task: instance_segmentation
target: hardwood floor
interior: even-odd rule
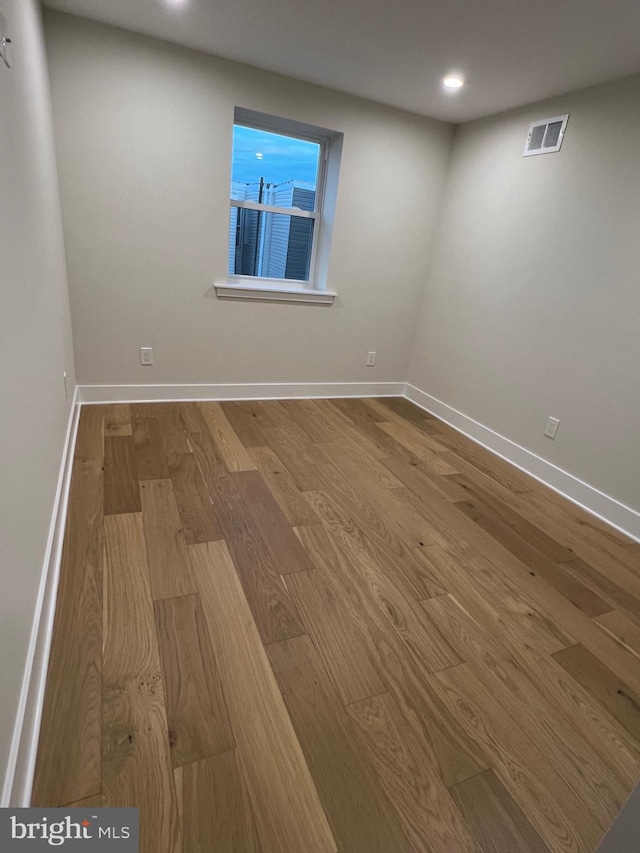
[[[138,806],[144,853],[592,853],[640,776],[640,547],[400,397],[380,400],[285,401],[84,406],[81,413],[32,805]]]

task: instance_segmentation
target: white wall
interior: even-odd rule
[[[54,114],[78,377],[81,384],[360,381],[403,381],[407,373],[412,332],[429,255],[429,240],[444,181],[452,130],[448,125],[96,23],[47,11],[45,25],[52,80]],[[206,295],[216,279],[226,278],[232,124],[236,105],[345,133],[328,287],[341,294],[333,307],[227,301]],[[154,346],[155,367],[139,366],[139,346]],[[377,367],[365,368],[366,352],[378,351]]]
[[[0,446],[0,721],[0,777],[5,775],[37,598],[74,385],[73,358],[47,74],[38,3],[33,0],[0,0],[0,9],[7,17],[13,45],[11,70],[0,63]],[[63,371],[68,371],[70,394],[65,400]]]
[[[640,160],[640,75],[462,126],[456,132],[451,168],[420,317],[409,379],[412,384],[633,508],[640,511]],[[561,153],[524,158],[522,154],[530,121],[571,113]],[[542,436],[548,415],[562,420],[555,442]]]

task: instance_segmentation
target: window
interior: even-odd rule
[[[308,125],[236,109],[233,132],[228,259],[229,286],[270,289],[286,287],[286,291],[323,289],[318,272],[319,243],[323,239],[325,257],[330,228],[323,218],[326,176],[328,171],[332,144],[340,135]]]
[[[530,156],[540,154],[556,152],[560,150],[562,143],[569,115],[555,117],[555,118],[540,120],[533,122],[530,126],[524,152],[524,156]]]

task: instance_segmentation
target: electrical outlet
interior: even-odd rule
[[[153,365],[154,361],[153,356],[153,349],[150,347],[140,347],[140,361],[141,365],[148,366]]]
[[[558,419],[549,416],[546,427],[544,431],[544,435],[552,439],[556,438],[556,434],[560,423],[559,419]]]
[[[65,394],[65,398],[68,398],[68,383],[67,374],[66,370],[63,374],[64,390]]]
[[[375,366],[377,353],[375,352],[369,352],[367,356],[366,365],[367,366]]]

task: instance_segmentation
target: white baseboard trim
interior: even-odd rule
[[[0,806],[29,807],[34,774],[52,635],[72,467],[79,418],[78,391],[76,386],[69,416],[60,470],[56,489],[51,523],[49,531],[25,668],[7,768],[4,781]]]
[[[405,394],[407,398],[463,434],[547,486],[636,541],[640,542],[640,513],[625,505],[555,465],[416,387],[407,383],[405,387]]]
[[[403,396],[405,388],[405,382],[386,382],[336,383],[266,383],[150,385],[82,385],[78,387],[79,403],[154,402],[208,400],[212,401],[286,399]]]

